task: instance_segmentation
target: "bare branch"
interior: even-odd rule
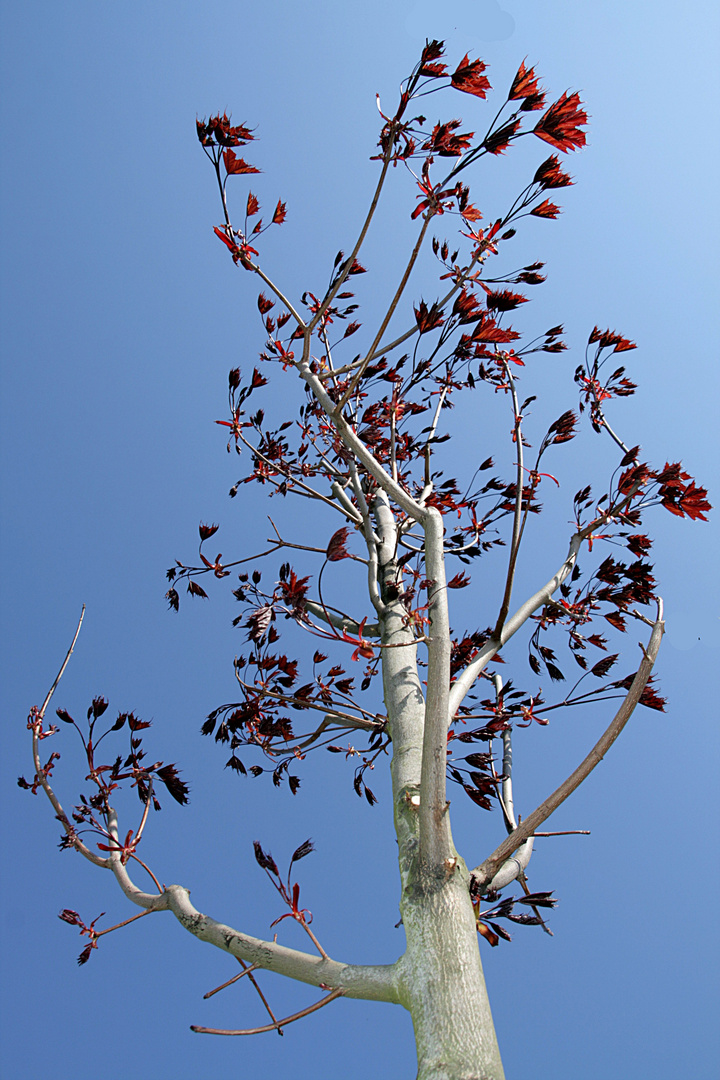
[[[62,677],[72,654],[82,626],[86,609],[83,605],[77,628],[65,658],[40,710],[32,710],[27,725],[32,731],[32,751],[36,780],[42,788],[54,809],[56,817],[61,823],[72,847],[95,865],[105,868],[110,867],[110,860],[97,855],[88,848],[80,839],[75,828],[66,814],[49,781],[46,769],[41,763],[39,750],[40,734],[45,712]]]
[[[65,658],[57,675],[50,689],[47,694],[42,706],[38,713],[38,718],[42,720],[52,697],[63,675],[72,654],[80,632],[84,618],[86,608],[83,603],[81,613],[75,633]]]
[[[664,629],[662,601],[658,601],[657,617],[647,648],[643,650],[643,659],[623,703],[611,723],[585,759],[563,783],[532,813],[513,832],[483,863],[471,872],[481,889],[485,891],[498,875],[498,871],[509,858],[533,835],[535,831],[569,796],[587,777],[602,759],[621,732],[632,714],[649,680],[659,649]]]
[[[350,634],[359,634],[360,625],[357,621],[345,615],[335,614],[335,609],[322,607],[319,603],[306,599],[304,603],[307,611],[314,617],[326,622],[338,629],[345,630]],[[370,638],[380,638],[380,631],[377,624],[366,624],[363,628],[363,636]]]
[[[384,157],[381,173],[366,218],[354,247],[345,264],[344,268],[335,284],[329,292],[310,322],[308,329],[312,331],[327,310],[348,276],[363,243],[373,218],[387,174],[392,154],[392,141],[390,141]]]
[[[318,1010],[346,992],[341,988],[337,988],[320,1001],[290,1016],[269,1025],[248,1029],[240,1030],[216,1029],[194,1025],[191,1025],[191,1030],[197,1033],[203,1033],[219,1035],[247,1035],[263,1033],[279,1029]]]

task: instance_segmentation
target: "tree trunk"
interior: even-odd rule
[[[401,907],[408,947],[402,960],[401,1001],[412,1015],[418,1058],[418,1080],[505,1080],[481,964],[475,920],[469,893],[469,873],[461,859],[443,880],[432,880],[420,870],[406,886]]]
[[[469,889],[470,875],[464,862],[455,851],[445,867],[435,871],[420,865],[418,808],[420,803],[422,756],[425,704],[417,668],[416,647],[401,603],[390,603],[381,620],[383,649],[383,686],[393,747],[392,772],[395,825],[398,844],[402,893],[400,906],[407,942],[406,954],[400,959],[399,997],[413,1018],[418,1060],[418,1080],[505,1080],[481,964],[474,914]],[[396,569],[393,562],[381,568],[383,585],[396,582]]]

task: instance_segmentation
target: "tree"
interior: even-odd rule
[[[530,892],[524,876],[540,826],[602,759],[638,704],[663,709],[650,680],[664,625],[641,522],[646,509],[658,504],[680,517],[705,520],[707,497],[677,462],[653,469],[613,430],[605,416],[605,401],[633,394],[635,386],[611,357],[636,347],[618,332],[594,328],[575,378],[590,426],[617,448],[614,468],[598,499],[587,484],[576,493],[570,547],[550,578],[519,603],[513,597],[522,543],[553,475],[542,470],[553,447],[574,439],[579,417],[565,409],[532,448],[527,438],[533,396],[520,401],[518,382],[539,355],[563,352],[561,325],[524,343],[505,317],[528,300],[511,287],[541,284],[541,262],[494,274],[493,262],[525,216],[554,220],[560,211],[547,193],[572,184],[557,155],[583,146],[586,118],[578,95],[566,93],[548,108],[535,71],[522,63],[502,107],[481,139],[453,119],[432,125],[415,113],[421,98],[446,88],[482,100],[490,89],[483,62],[466,57],[450,72],[440,43],[432,40],[403,86],[396,112],[382,115],[378,182],[364,226],[350,253],[338,252],[323,295],[306,292],[296,305],[259,263],[260,236],[287,216],[281,199],[264,227],[257,197],[245,192],[243,229],[231,222],[227,183],[260,171],[235,153],[253,140],[253,131],[222,114],[198,122],[198,136],[216,174],[225,220],[215,231],[238,267],[261,278],[258,306],[268,340],[250,377],[233,367],[229,379],[228,443],[250,466],[231,493],[252,482],[315,501],[344,522],[317,546],[287,538],[274,524],[268,551],[226,562],[202,550],[219,526],[201,524],[199,564],[178,563],[170,571],[169,605],[178,610],[181,584],[194,597],[208,598],[198,578],[228,578],[238,564],[257,564],[239,571],[237,625],[246,631],[248,654],[234,660],[240,700],[215,708],[202,728],[231,754],[225,766],[298,789],[297,763],[319,748],[356,759],[355,791],[376,802],[366,780],[377,763],[390,756],[406,951],[395,964],[370,968],[330,960],[312,930],[291,874],[313,848],[308,840],[295,849],[286,879],[259,840],[254,851],[295,921],[308,933],[317,956],[250,937],[195,911],[183,886],[163,887],[136,853],[160,784],[181,804],[188,790],[174,765],[147,764],[141,742],[148,723],[127,712],[103,728],[107,702],[96,696],[87,712],[87,734],[64,708],[57,715],[81,734],[92,790],[66,815],[51,788],[57,753],[43,761],[40,743],[58,728],[45,726],[46,711],[74,644],[42,707],[30,713],[36,775],[20,785],[47,794],[65,831],[64,844],[113,873],[127,897],[147,912],[170,909],[188,931],[236,956],[252,982],[254,968],[268,968],[328,992],[300,1014],[268,1023],[275,1029],[344,995],[402,1004],[413,1016],[421,1077],[502,1076],[476,934],[493,946],[509,936],[501,921],[544,926],[543,910],[556,903],[548,892]],[[514,811],[511,734],[560,708],[618,698],[619,705],[605,733],[570,777],[521,822]],[[342,343],[360,331],[351,279],[365,273],[359,256],[386,181],[395,166],[407,166],[417,185],[417,239],[395,293],[357,356],[343,356]],[[509,409],[510,441],[496,452],[512,462],[513,475],[495,474],[493,458],[472,462],[463,480],[444,479],[436,448],[448,440],[447,416],[459,394],[490,392],[497,408]],[[529,133],[552,149],[501,219],[485,226],[461,174],[483,157],[498,156]],[[508,836],[470,871],[451,840],[447,779],[483,810],[499,809]],[[448,560],[480,566],[495,556],[495,595],[484,599],[487,625],[459,634],[451,628],[448,592],[471,585],[465,569],[445,572]],[[281,379],[297,373],[304,395],[296,422],[281,415],[269,424],[255,402],[273,373]],[[618,679],[606,636],[589,623],[600,618],[607,633],[624,634],[636,621],[650,628],[636,669]],[[415,296],[412,317],[401,322],[411,277],[428,245],[440,267],[440,297],[430,303]],[[140,826],[122,835],[113,804],[123,783],[136,787],[143,808]],[[365,564],[369,609],[348,604],[338,562]],[[502,651],[521,629],[527,636],[529,668],[511,680],[501,671]],[[570,689],[546,703],[542,686],[566,681],[556,651],[561,633],[580,674]],[[315,585],[286,560],[269,586],[265,560],[286,554],[321,562]],[[298,627],[318,649],[292,660],[282,652],[280,623]],[[105,932],[68,909],[61,916],[88,938],[81,961],[85,962]],[[128,754],[99,760],[99,747],[107,733],[129,732]],[[432,232],[452,218],[459,222],[458,251]],[[128,871],[137,863],[152,876],[155,892],[143,892]],[[369,740],[364,753],[337,742],[346,731]],[[600,555],[604,543],[627,548],[631,556]],[[499,894],[516,880],[524,891],[513,898]],[[586,549],[592,572],[581,572],[578,558]]]

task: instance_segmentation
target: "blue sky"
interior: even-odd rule
[[[564,192],[558,222],[530,221],[517,242],[520,255],[545,260],[549,277],[522,318],[528,327],[564,322],[576,351],[550,360],[537,374],[539,419],[575,405],[571,376],[592,325],[612,326],[639,343],[627,364],[640,392],[614,407],[618,425],[657,464],[678,458],[717,497],[717,179],[718,12],[710,3],[457,2],[449,12],[429,3],[305,3],[39,3],[4,6],[2,260],[3,754],[2,1076],[29,1080],[49,1071],[58,1080],[147,1075],[183,1079],[292,1072],[294,1079],[412,1075],[413,1049],[410,1018],[390,1006],[343,1001],[277,1035],[226,1041],[191,1034],[190,1023],[237,1027],[263,1022],[259,1002],[242,983],[205,1002],[202,994],[235,973],[228,958],[202,946],[166,915],[154,915],[105,939],[87,967],[75,967],[81,939],[56,917],[62,907],[118,921],[132,913],[107,874],[56,848],[58,829],[48,806],[14,786],[18,773],[32,773],[25,716],[42,700],[68,644],[83,601],[87,622],[55,703],[80,714],[96,693],[155,722],[145,741],[154,756],[177,762],[192,785],[191,805],[183,810],[166,800],[144,842],[145,856],[163,881],[189,886],[197,908],[260,937],[280,911],[250,848],[256,838],[281,862],[309,835],[318,851],[302,863],[303,900],[330,955],[352,962],[391,962],[402,948],[387,780],[378,775],[374,809],[352,794],[350,770],[334,759],[307,762],[298,796],[223,771],[224,757],[198,730],[208,710],[233,696],[232,657],[242,648],[224,591],[173,614],[166,611],[164,573],[175,557],[192,559],[198,521],[220,521],[223,552],[250,553],[268,534],[262,500],[228,503],[227,490],[241,475],[213,421],[224,415],[227,368],[252,365],[261,346],[253,282],[232,267],[211,231],[220,218],[212,176],[194,136],[194,117],[225,109],[257,129],[260,202],[287,201],[288,222],[267,236],[262,255],[295,297],[325,278],[328,259],[352,240],[374,181],[375,93],[391,101],[427,37],[445,38],[451,60],[480,55],[500,92],[526,56],[554,98],[577,88],[591,116],[587,148],[567,162],[577,184]],[[552,829],[591,828],[592,836],[540,841],[530,869],[531,887],[555,890],[554,938],[524,927],[483,958],[508,1080],[712,1078],[717,1063],[717,665],[720,646],[716,522],[691,524],[660,511],[649,522],[669,627],[658,665],[666,715],[640,709],[607,760],[553,819]],[[604,725],[600,711],[526,732],[516,749],[519,807],[527,813],[574,768]],[[563,486],[525,559],[518,588],[546,579],[565,554],[571,493],[604,470],[605,450],[590,433],[557,461]],[[392,283],[393,261],[411,234],[412,187],[398,170],[367,258],[366,302]],[[472,183],[475,200],[490,220],[530,163],[545,157],[541,146],[496,160]],[[500,837],[502,823],[458,801],[453,833],[467,860],[480,861]],[[63,730],[57,788],[64,803],[73,802],[81,762]],[[312,993],[268,975],[264,983],[279,1016],[305,1006]],[[494,421],[458,412],[457,461]],[[476,621],[481,592],[460,598],[452,621]],[[481,124],[484,106],[468,98],[455,107],[468,125]],[[312,518],[298,512],[293,527],[311,530]]]

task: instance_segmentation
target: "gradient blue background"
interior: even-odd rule
[[[224,755],[197,732],[208,709],[235,696],[231,660],[241,646],[225,591],[168,614],[162,574],[175,556],[192,560],[198,521],[222,521],[218,550],[247,554],[268,535],[263,501],[227,502],[227,489],[241,475],[213,421],[224,414],[227,369],[251,365],[261,344],[253,282],[233,267],[210,230],[220,219],[212,176],[194,137],[194,116],[228,108],[261,136],[247,156],[264,170],[253,187],[267,206],[286,199],[289,221],[266,237],[262,259],[294,296],[325,281],[329,259],[352,240],[376,174],[376,90],[390,103],[427,37],[446,38],[451,61],[480,54],[501,93],[524,56],[537,65],[552,100],[567,88],[580,90],[592,119],[587,149],[567,162],[578,186],[559,193],[566,213],[555,223],[530,221],[517,242],[518,262],[545,259],[550,277],[517,324],[538,330],[562,320],[577,351],[595,322],[616,328],[640,344],[627,360],[641,392],[614,407],[611,421],[656,464],[679,457],[718,500],[717,453],[717,8],[709,3],[456,2],[447,14],[431,2],[359,3],[35,2],[4,4],[2,190],[3,716],[2,811],[2,1076],[8,1080],[173,1077],[389,1078],[415,1075],[410,1018],[397,1007],[343,1001],[277,1035],[230,1041],[192,1035],[190,1023],[237,1027],[264,1022],[260,1002],[242,983],[205,1003],[202,994],[235,972],[229,959],[185,934],[169,915],[152,916],[104,940],[86,968],[74,965],[82,942],[56,915],[64,906],[117,921],[132,914],[109,875],[56,848],[59,829],[47,804],[15,787],[17,774],[32,772],[25,717],[53,680],[84,601],[89,609],[78,648],[54,703],[80,715],[94,693],[156,722],[145,741],[152,756],[178,762],[192,785],[192,804],[182,811],[167,797],[144,842],[144,855],[163,881],[183,883],[199,909],[261,937],[281,908],[250,853],[256,837],[283,863],[308,835],[319,851],[301,864],[303,895],[330,955],[351,962],[391,962],[403,947],[397,921],[397,875],[386,778],[372,780],[381,803],[372,810],[351,792],[349,768],[331,757],[307,762],[299,795],[223,772]],[[717,526],[682,522],[659,510],[649,522],[669,625],[658,667],[668,713],[640,710],[608,759],[553,819],[552,828],[590,828],[593,836],[539,841],[529,881],[563,899],[551,920],[554,938],[524,927],[483,958],[508,1080],[709,1079],[717,1075],[717,705],[718,621]],[[516,747],[518,805],[526,813],[574,767],[608,719],[602,710],[523,733]],[[553,461],[564,482],[528,547],[518,587],[536,588],[564,557],[571,494],[610,460],[602,440],[587,436]],[[368,244],[363,294],[369,305],[391,286],[411,232],[412,187],[398,169],[375,238]],[[474,182],[474,197],[490,220],[548,149],[536,144],[491,163]],[[455,469],[466,452],[481,461],[509,424],[489,392],[456,413]],[[576,403],[571,380],[578,352],[541,360],[522,388],[553,395],[536,406],[538,426]],[[454,835],[468,861],[479,861],[501,836],[501,824],[455,798]],[[453,625],[486,625],[478,610],[498,590],[490,569],[474,572],[475,593],[456,594]],[[265,975],[263,983],[279,1016],[315,1000],[314,991]],[[56,785],[65,805],[74,802],[81,763],[65,728]],[[459,95],[439,108],[480,129],[488,107]],[[315,544],[306,509],[271,506]],[[305,947],[290,927],[281,939]]]

